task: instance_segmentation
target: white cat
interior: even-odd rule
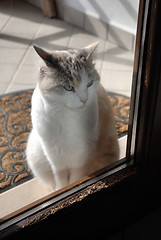
[[[93,64],[93,53],[99,42],[97,42],[79,50],[56,51],[49,53],[38,47],[34,46],[35,50],[43,60],[43,64],[40,68],[40,77],[37,85],[32,97],[32,110],[31,114],[33,127],[28,140],[26,152],[28,162],[35,176],[47,184],[51,186],[53,190],[59,189],[91,173],[109,165],[119,159],[119,150],[117,136],[114,126],[113,112],[106,92],[101,85],[99,80],[99,76]]]

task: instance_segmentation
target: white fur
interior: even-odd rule
[[[67,92],[63,95],[59,95],[53,91],[51,91],[45,95],[41,93],[39,87],[37,86],[33,94],[32,101],[32,119],[33,129],[29,137],[26,151],[29,164],[34,174],[47,184],[50,184],[53,190],[56,190],[84,176],[82,170],[82,169],[88,158],[88,156],[92,150],[92,143],[97,140],[99,131],[98,120],[98,111],[96,90],[98,86],[93,86],[87,89],[88,79],[84,72],[83,80],[75,93],[71,92]],[[81,102],[82,99],[87,99],[86,103]],[[100,83],[93,83],[97,85]]]

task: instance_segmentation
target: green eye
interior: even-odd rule
[[[73,91],[74,89],[74,87],[70,85],[66,85],[65,87],[64,85],[64,89],[67,91]]]
[[[93,84],[93,80],[91,81],[87,84],[87,87],[91,87]]]

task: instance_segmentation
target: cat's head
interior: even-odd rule
[[[44,97],[48,98],[51,103],[53,102],[58,104],[61,103],[68,107],[72,109],[78,109],[84,107],[92,101],[96,93],[99,82],[99,76],[94,66],[93,59],[93,53],[99,43],[97,42],[79,50],[54,51],[51,53],[47,52],[40,48],[34,45],[34,47],[39,56],[43,59],[43,63],[40,67],[40,77],[38,85]]]

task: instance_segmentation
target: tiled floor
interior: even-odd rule
[[[0,94],[18,90],[34,88],[37,82],[38,58],[32,47],[33,44],[38,45],[48,50],[54,50],[72,48],[80,48],[99,40],[99,46],[96,55],[96,66],[101,76],[101,82],[107,90],[116,92],[130,96],[132,76],[133,57],[133,53],[118,47],[115,45],[90,34],[72,25],[57,19],[50,19],[43,16],[40,10],[23,1],[17,0],[1,0],[0,3],[0,66]]]

